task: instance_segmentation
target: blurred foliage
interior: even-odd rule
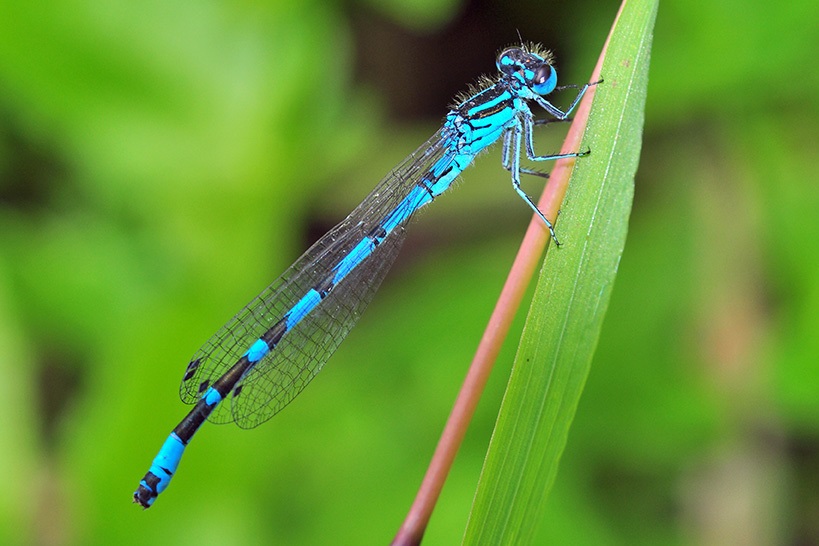
[[[146,513],[130,504],[130,495],[165,436],[185,413],[174,392],[188,358],[214,331],[362,198],[383,175],[436,129],[452,96],[492,67],[496,50],[522,36],[555,49],[562,83],[587,79],[617,8],[616,2],[374,2],[123,2],[0,2],[0,400],[1,544],[380,544],[389,541],[411,501],[529,216],[510,188],[496,149],[480,159],[457,190],[419,217],[396,267],[360,324],[311,387],[280,416],[254,431],[208,425],[197,437],[169,491]],[[652,55],[644,144],[628,241],[597,354],[539,535],[539,543],[819,544],[819,244],[819,162],[819,75],[811,69],[819,39],[819,4],[798,0],[783,5],[729,0],[713,4],[669,3],[660,6]],[[426,535],[427,544],[452,544],[460,539],[521,325],[500,360]],[[537,134],[540,151],[559,145],[558,128]]]

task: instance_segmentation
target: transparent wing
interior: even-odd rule
[[[445,136],[439,131],[384,178],[353,212],[312,246],[275,281],[221,328],[194,356],[191,362],[199,362],[195,370],[188,369],[180,388],[180,398],[189,405],[197,402],[205,385],[209,386],[235,364],[256,340],[283,317],[309,290],[332,276],[334,267],[393,210],[400,205],[434,164],[447,155]],[[371,254],[337,284],[315,309],[290,330],[279,342],[232,390],[229,405],[226,400],[210,415],[209,420],[218,423],[236,422],[242,428],[252,428],[271,418],[297,396],[319,371],[354,325],[374,294],[396,257],[405,237],[405,221],[387,235]]]

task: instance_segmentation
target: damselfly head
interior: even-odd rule
[[[557,82],[556,72],[552,66],[553,58],[551,53],[534,44],[528,44],[521,46],[512,46],[505,49],[499,54],[496,63],[498,70],[506,76],[514,78],[540,95],[546,95],[555,89]]]

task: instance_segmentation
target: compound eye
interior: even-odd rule
[[[535,70],[532,80],[532,89],[537,93],[541,95],[547,94],[553,91],[556,85],[557,80],[555,70],[548,64],[543,64]]]

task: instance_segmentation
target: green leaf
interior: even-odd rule
[[[625,1],[603,54],[601,74],[605,81],[597,87],[581,149],[591,148],[591,155],[576,162],[557,230],[564,246],[551,245],[539,279],[514,366],[486,458],[464,538],[464,544],[529,544],[543,512],[599,337],[621,254],[624,248],[641,143],[652,31],[657,9],[657,0]]]

